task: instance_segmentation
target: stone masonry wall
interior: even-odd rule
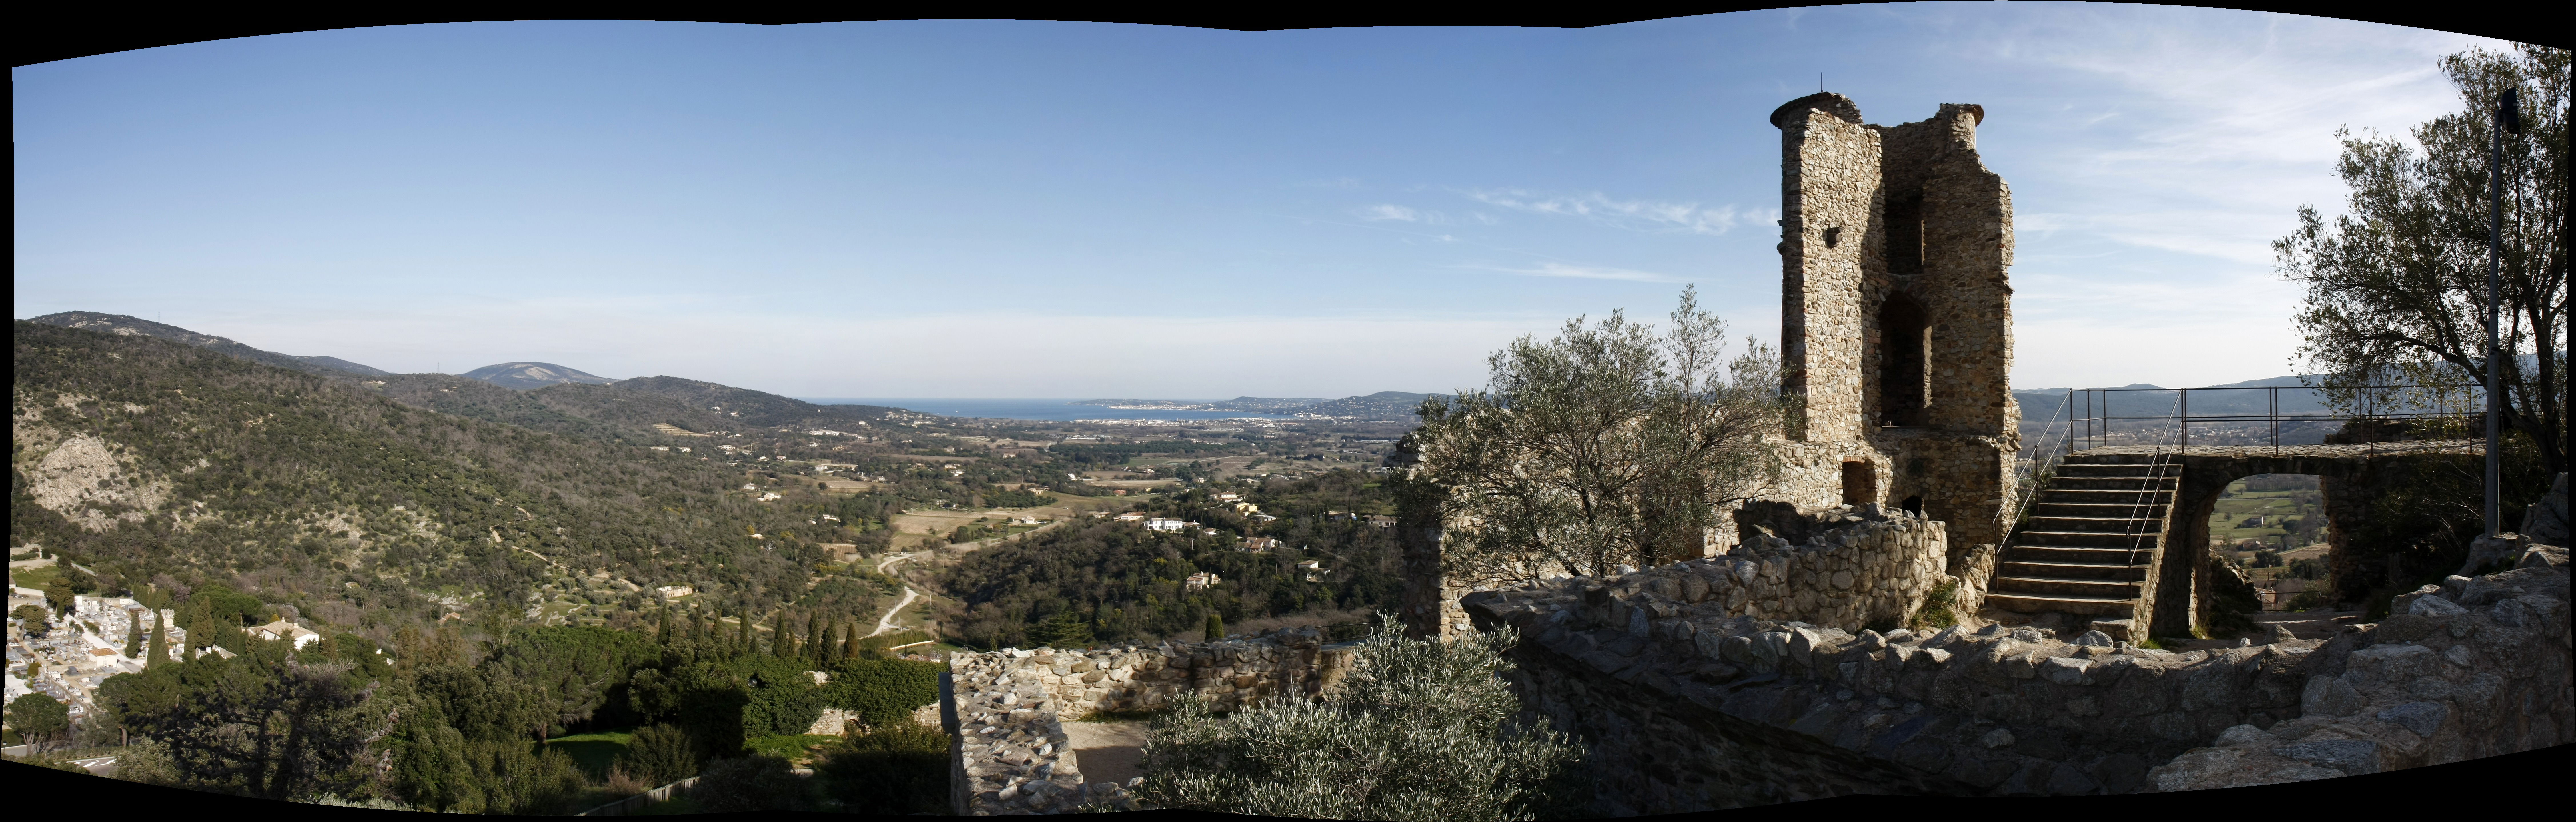
[[[1856,629],[1874,622],[1899,624],[1911,617],[1931,588],[1949,580],[1945,532],[1942,524],[1872,504],[1834,508],[1800,517],[1815,516],[1795,534],[1804,544],[1793,545],[1772,526],[1762,526],[1726,556],[1660,566],[1625,577],[1664,600],[1686,605],[1713,605],[1727,614],[1774,619],[1793,619]],[[1655,619],[1650,610],[1607,616],[1622,620]]]
[[[2513,570],[2474,578],[2456,576],[2395,599],[2392,615],[2382,622],[2341,636],[2325,651],[2343,655],[2339,672],[2322,666],[2304,682],[2298,718],[2270,725],[2248,724],[2224,729],[2210,747],[2191,750],[2150,772],[2155,789],[2169,791],[2230,787],[2337,777],[2467,760],[2576,742],[2576,690],[2570,690],[2569,569],[2563,547],[2527,547]]]
[[[1103,710],[1151,710],[1184,698],[1200,698],[1226,709],[1283,693],[1319,695],[1346,676],[1357,655],[1352,643],[1325,643],[1317,628],[1272,631],[1250,638],[1201,643],[1085,650],[1013,649],[987,653],[965,652],[953,654],[946,711],[955,717],[959,742],[952,751],[952,800],[957,814],[1056,813],[1086,804],[1132,807],[1121,786],[1085,785],[1066,747],[1061,724]]]
[[[1861,370],[1864,336],[1861,286],[1865,267],[1877,258],[1879,239],[1871,227],[1879,205],[1879,136],[1861,123],[1858,108],[1842,96],[1820,94],[1792,102],[1774,113],[1772,122],[1783,131],[1783,335],[1784,379],[1792,391],[1806,396],[1802,439],[1814,442],[1852,442],[1865,432]]]
[[[1842,629],[1732,615],[1712,603],[1689,604],[1659,593],[1650,573],[1472,595],[1463,604],[1484,631],[1508,624],[1520,631],[1518,685],[1532,711],[1584,740],[1603,783],[1597,813],[1608,815],[1684,812],[1859,793],[1970,795],[2077,795],[2220,786],[2244,763],[2277,765],[2266,779],[2312,778],[2561,744],[2569,740],[2565,565],[2538,571],[2454,581],[2458,601],[2427,596],[2405,604],[2410,617],[2350,629],[2330,641],[2278,638],[2275,644],[2178,653],[2135,648],[2093,631],[2068,642],[2032,628],[1848,633]],[[2214,738],[2234,753],[2193,751]],[[2326,771],[2296,771],[2291,762],[2325,763]],[[2484,609],[2465,621],[2450,609]]]

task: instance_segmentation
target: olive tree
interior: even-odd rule
[[[1578,316],[1546,343],[1525,335],[1490,356],[1487,388],[1427,400],[1418,412],[1423,423],[1403,447],[1416,458],[1409,480],[1440,489],[1444,574],[1480,583],[1527,581],[1551,574],[1608,575],[1624,564],[1646,567],[1697,556],[1725,507],[1776,481],[1781,471],[1774,441],[1795,408],[1795,398],[1780,391],[1778,355],[1750,338],[1736,357],[1725,357],[1725,322],[1696,306],[1695,289],[1685,289],[1664,333],[1615,313],[1590,325]]]
[[[1449,641],[1407,638],[1393,616],[1382,615],[1372,635],[1362,644],[1352,672],[1328,698],[1282,697],[1220,716],[1191,699],[1157,720],[1145,749],[1145,775],[1137,798],[1161,807],[1292,818],[1395,820],[1498,820],[1570,815],[1586,798],[1578,768],[1582,750],[1565,734],[1516,722],[1521,706],[1504,678],[1514,667],[1504,653],[1516,641],[1510,629]]]
[[[2567,471],[2565,330],[2567,298],[2567,117],[2569,51],[2522,44],[2509,54],[2473,48],[2444,58],[2442,68],[2462,97],[2463,109],[2413,127],[2410,142],[2394,136],[2338,131],[2343,148],[2335,170],[2350,190],[2344,214],[2328,222],[2312,205],[2300,208],[2298,230],[2273,243],[2282,275],[2307,287],[2303,304],[2294,317],[2308,371],[2326,374],[2320,386],[2338,405],[2427,403],[2422,391],[2393,392],[2365,388],[2374,384],[2459,385],[2481,383],[2487,375],[2486,318],[2491,182],[2488,178],[2497,102],[2508,88],[2519,96],[2522,129],[2504,138],[2502,188],[2500,365],[2504,390],[2500,424],[2529,437],[2538,448],[2544,475]]]

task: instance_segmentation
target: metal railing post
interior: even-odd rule
[[[2190,389],[2179,389],[2179,410],[2181,426],[2179,440],[2179,447],[2187,451],[2190,437],[2188,395]]]

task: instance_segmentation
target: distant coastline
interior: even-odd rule
[[[823,405],[861,405],[884,406],[949,417],[1057,421],[1096,419],[1210,420],[1235,418],[1292,419],[1290,415],[1174,408],[1123,408],[1081,404],[1090,400],[1086,398],[875,398],[797,397],[803,401]],[[1192,401],[1180,400],[1187,403],[1214,403],[1222,400]]]

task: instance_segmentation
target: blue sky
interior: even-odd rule
[[[2268,242],[2290,230],[2298,204],[2338,208],[2334,128],[2403,130],[2460,104],[2434,67],[2441,54],[2498,41],[2379,24],[2225,10],[2072,3],[1924,3],[1742,12],[1584,29],[1376,28],[1251,33],[1118,24],[945,21],[764,26],[639,22],[452,23],[278,35],[141,50],[23,67],[13,71],[17,317],[76,309],[135,314],[293,354],[326,354],[403,372],[541,359],[613,377],[672,374],[801,396],[1326,396],[1481,385],[1486,352],[1579,314],[1663,315],[1686,282],[1741,335],[1777,340],[1778,134],[1764,117],[1823,80],[1882,125],[1921,120],[1946,101],[1983,104],[1982,155],[2012,186],[2018,219],[2015,385],[2215,384],[2288,373],[2297,289],[2273,275]]]

